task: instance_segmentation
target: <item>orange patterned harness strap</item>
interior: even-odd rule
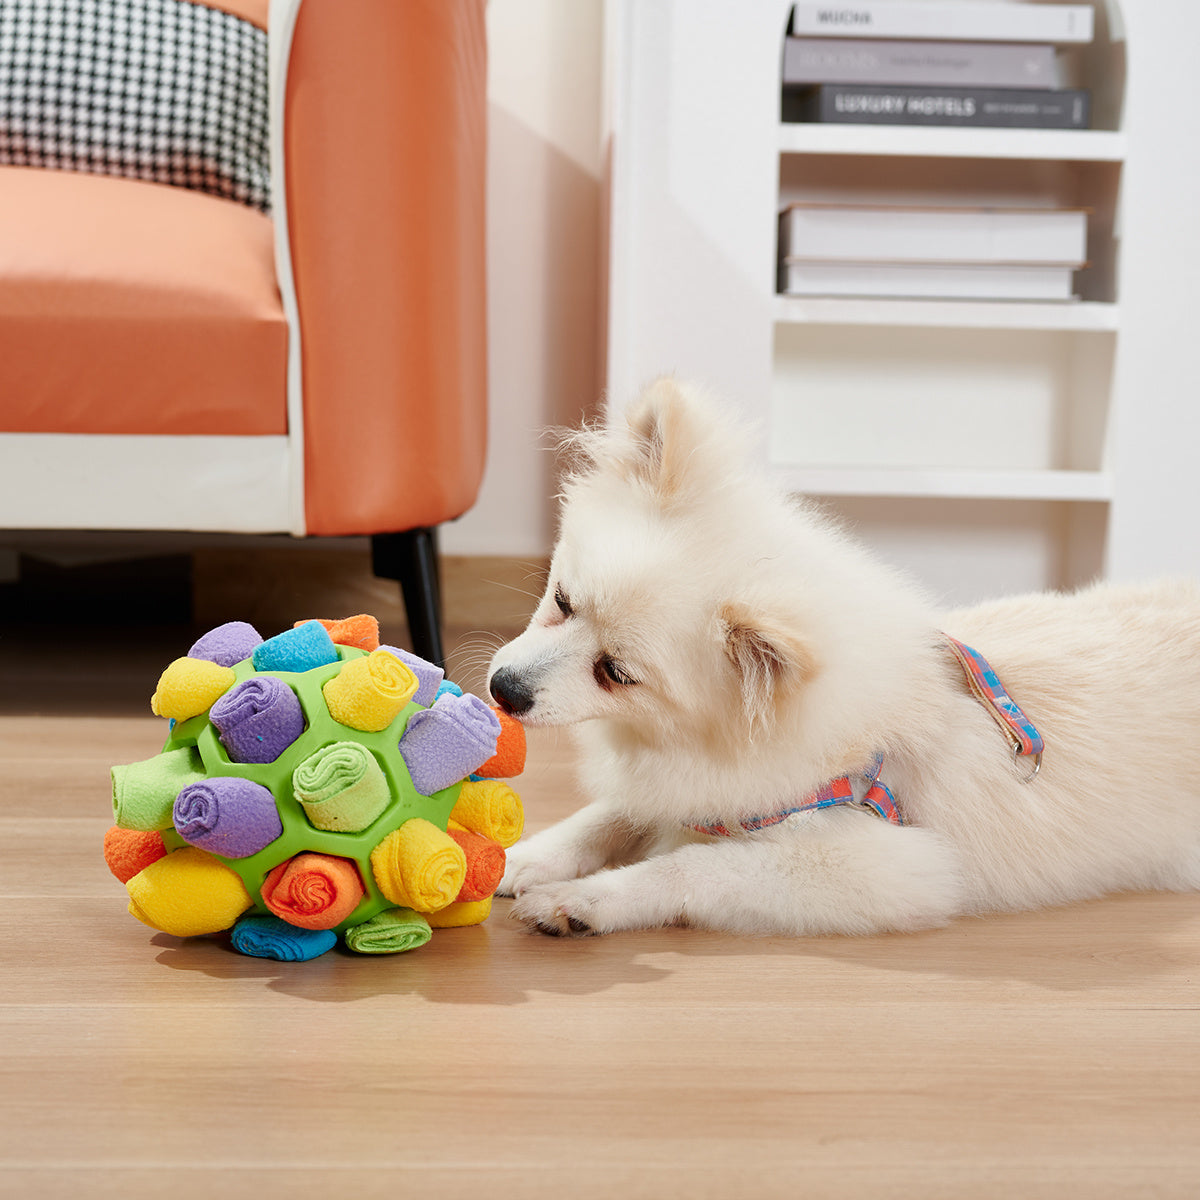
[[[708,836],[733,836],[740,833],[754,833],[778,825],[793,815],[837,806],[852,806],[871,813],[895,825],[904,825],[905,821],[889,788],[879,779],[884,759],[880,753],[871,768],[857,777],[866,784],[866,792],[856,797],[853,776],[844,776],[831,781],[801,802],[770,814],[728,822],[688,822],[685,827]],[[963,671],[973,694],[984,706],[1004,732],[1013,748],[1014,758],[1032,758],[1032,769],[1025,782],[1031,781],[1039,772],[1045,747],[1041,734],[1009,694],[988,662],[979,652],[947,635],[943,636]]]
[[[1014,760],[1024,757],[1032,759],[1032,769],[1025,782],[1034,779],[1040,770],[1045,747],[1044,741],[1038,730],[1009,694],[988,662],[979,652],[947,635],[942,635],[962,668],[972,692],[994,719],[1013,747]]]
[[[742,820],[732,825],[723,822],[707,823],[688,823],[688,827],[696,832],[711,836],[732,836],[741,832],[753,833],[779,824],[793,815],[832,807],[849,806],[856,807],[899,826],[905,823],[891,792],[879,778],[884,758],[879,754],[868,771],[862,772],[859,778],[867,784],[867,790],[860,796],[855,796],[854,777],[846,776],[834,779],[800,803],[774,813]]]

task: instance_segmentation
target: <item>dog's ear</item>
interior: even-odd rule
[[[627,422],[632,438],[633,459],[631,464],[638,475],[664,500],[678,495],[684,480],[687,461],[691,449],[687,417],[687,401],[676,381],[668,376],[656,380],[647,388],[627,413]]]
[[[712,486],[720,455],[731,450],[730,439],[719,436],[720,418],[707,402],[684,388],[672,377],[661,377],[650,384],[625,414],[630,437],[626,469],[637,480],[650,488],[660,501],[668,503],[685,498],[692,489]]]
[[[744,603],[735,601],[722,604],[718,614],[725,652],[740,682],[744,711],[751,728],[761,726],[769,728],[781,702],[814,676],[818,669],[816,657],[807,641],[780,621],[776,620]]]
[[[681,384],[671,377],[661,377],[646,387],[620,418],[607,425],[586,425],[581,429],[560,435],[559,449],[565,460],[564,493],[596,472],[607,472],[647,490],[663,507],[670,507],[718,491],[723,481],[742,467],[748,454],[747,430],[693,386]]]

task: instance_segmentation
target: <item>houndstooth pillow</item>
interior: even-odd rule
[[[112,174],[200,190],[269,211],[267,34],[241,18],[185,0],[0,0],[0,164]]]

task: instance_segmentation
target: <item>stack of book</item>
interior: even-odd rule
[[[1076,129],[1088,128],[1090,101],[1088,90],[1065,86],[1059,48],[1092,41],[1094,12],[1089,4],[1023,4],[951,0],[843,0],[832,3],[796,3],[785,47],[783,71],[783,117],[785,121],[875,124]]]
[[[1085,265],[1087,210],[962,207],[918,207],[797,203],[788,207],[780,217],[780,292],[793,295],[945,298],[983,300],[1072,300],[1074,271]]]

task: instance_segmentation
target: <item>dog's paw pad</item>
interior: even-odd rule
[[[592,924],[581,916],[575,915],[585,905],[576,897],[565,895],[566,887],[550,885],[528,891],[518,899],[510,914],[513,918],[522,922],[531,930],[547,936],[562,937],[579,937],[593,935],[596,931]]]
[[[573,917],[567,917],[562,913],[555,913],[552,919],[541,918],[532,922],[532,930],[548,937],[591,937],[595,931],[591,926]]]
[[[543,935],[553,937],[579,937],[592,935],[595,931],[585,922],[560,912],[535,918],[529,922],[531,929]]]

